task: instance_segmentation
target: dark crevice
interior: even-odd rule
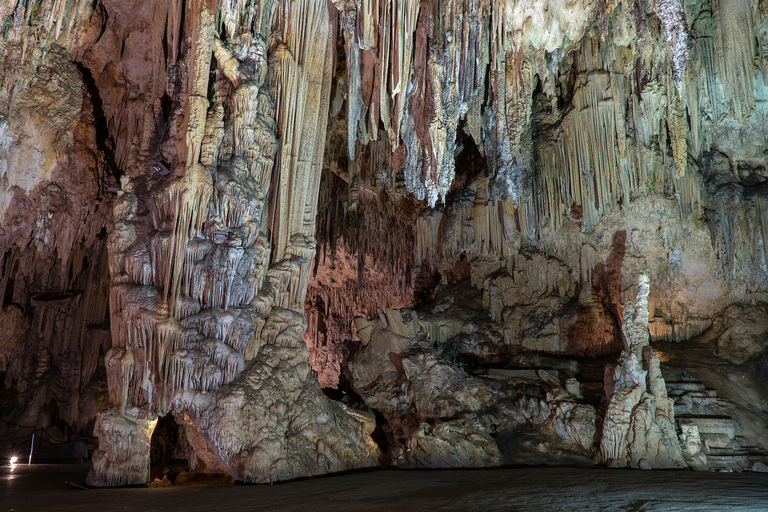
[[[82,76],[85,87],[91,99],[92,108],[92,112],[96,129],[96,140],[98,148],[102,151],[104,157],[103,161],[110,175],[119,183],[122,173],[117,163],[113,148],[115,147],[114,141],[109,134],[107,123],[103,108],[103,102],[97,86],[90,70],[80,62],[75,62]]]
[[[378,410],[365,406],[364,401],[353,388],[344,372],[342,372],[339,378],[339,383],[337,389],[329,388],[322,388],[323,393],[327,398],[341,403],[350,408],[365,410],[374,414],[376,422],[375,430],[371,433],[371,437],[378,446],[382,454],[386,454],[389,447],[389,442],[384,427],[387,422],[383,415]]]
[[[167,414],[159,419],[151,438],[150,449],[150,469],[151,477],[161,479],[167,475],[172,481],[182,472],[189,471],[189,463],[186,457],[182,442],[183,431],[178,424],[172,414]]]
[[[180,33],[177,38],[177,42],[178,46],[177,51],[177,61],[180,60],[183,53],[183,43],[185,38],[183,36],[186,18],[186,2],[180,2],[180,21],[179,25],[180,29]],[[175,61],[173,64],[176,65]]]

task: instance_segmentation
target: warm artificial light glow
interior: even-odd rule
[[[15,465],[18,459],[16,456],[14,456],[10,458],[10,465],[13,466]]]

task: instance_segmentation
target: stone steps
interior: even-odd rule
[[[726,413],[728,401],[717,396],[717,390],[707,389],[703,382],[693,381],[679,381],[677,382],[667,382],[668,395],[674,400],[675,415],[679,431],[683,433],[696,432],[700,443],[700,453],[695,456],[686,455],[688,462],[694,467],[716,471],[743,471],[761,467],[768,462],[768,453],[754,446],[745,446],[745,439],[739,435],[738,423]]]
[[[678,425],[696,425],[700,434],[715,434],[726,435],[731,439],[736,438],[736,430],[734,420],[729,416],[682,416],[678,418]]]
[[[672,396],[676,391],[680,391],[676,394],[682,394],[683,392],[694,391],[703,391],[707,388],[702,382],[682,381],[675,382],[673,381],[667,381],[666,385],[669,395]]]
[[[727,434],[721,433],[700,433],[700,437],[706,448],[705,453],[713,453],[717,450],[731,452],[741,449],[741,445],[734,439]]]
[[[708,456],[719,456],[730,455],[747,456],[764,457],[768,456],[768,452],[752,447],[739,446],[735,448],[728,447],[726,448],[710,447]]]
[[[754,463],[750,461],[749,457],[745,455],[729,455],[707,455],[707,468],[714,471],[733,471],[740,472],[745,470],[751,468]]]
[[[681,395],[677,397],[671,396],[675,401],[675,414],[682,416],[698,416],[719,415],[726,410],[726,401],[718,397]]]

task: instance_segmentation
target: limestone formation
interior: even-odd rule
[[[533,438],[550,461],[589,463],[594,447],[596,413],[592,406],[567,393],[561,384],[557,371],[536,371],[492,370],[472,376],[455,351],[452,359],[446,359],[444,347],[454,336],[446,334],[443,340],[431,339],[425,327],[430,323],[421,321],[418,312],[407,310],[388,310],[372,320],[357,318],[355,322],[361,341],[347,365],[351,384],[367,405],[381,412],[389,424],[388,436],[393,440],[389,454],[394,465],[409,467],[480,467],[532,460],[509,442],[517,436]],[[484,324],[477,327],[484,331],[492,326]]]
[[[661,374],[659,357],[651,351],[646,327],[648,318],[648,298],[650,287],[648,271],[643,271],[638,278],[638,289],[636,301],[627,303],[624,309],[624,320],[622,328],[626,346],[621,358],[614,371],[612,389],[607,390],[608,406],[603,425],[603,434],[600,448],[602,460],[615,467],[629,466],[644,469],[685,467],[676,431],[673,402],[668,396],[665,381]],[[610,385],[610,380],[606,379],[606,385]]]
[[[180,416],[192,448],[208,470],[221,469],[243,481],[270,481],[376,464],[376,449],[358,421],[327,401],[307,380],[309,368],[302,342],[303,325],[292,317],[303,302],[309,264],[315,252],[308,238],[314,228],[305,214],[316,199],[317,149],[294,156],[292,146],[313,133],[322,140],[326,83],[322,61],[329,38],[328,12],[314,4],[296,3],[296,10],[262,11],[259,31],[249,35],[250,19],[234,12],[232,47],[213,37],[213,13],[201,4],[200,25],[191,25],[197,41],[191,59],[189,118],[184,139],[188,151],[180,175],[155,197],[151,217],[138,215],[135,188],[126,178],[122,194],[135,197],[120,203],[115,216],[134,231],[149,232],[149,243],[116,229],[111,239],[113,346],[106,356],[111,398],[116,409],[102,414],[122,414],[126,407],[139,407],[148,414]],[[281,43],[285,49],[267,60],[264,40],[273,24],[272,15],[289,26],[294,18],[310,24],[308,30],[325,34],[316,46],[303,46],[297,38]],[[268,211],[272,167],[277,156],[276,130],[283,131],[281,160],[286,170],[275,185],[274,210]],[[230,88],[231,99],[221,90],[208,100],[209,70],[214,52],[219,66],[217,81]],[[105,433],[100,446],[123,442],[120,435]],[[143,483],[126,471],[124,480],[108,480],[109,484]],[[106,480],[95,465],[93,481]],[[264,404],[277,402],[291,405],[266,409]],[[295,124],[297,119],[314,119],[314,123]],[[305,190],[303,197],[288,191]],[[253,399],[255,410],[246,406]]]
[[[98,486],[142,484],[165,471],[151,453],[172,452],[183,472],[225,473],[239,481],[268,482],[385,464],[401,467],[474,467],[518,463],[758,471],[768,462],[768,390],[764,378],[768,316],[768,3],[732,0],[630,2],[626,0],[188,0],[13,0],[0,4],[0,428],[2,448],[23,452],[32,433],[49,441],[45,457],[73,457],[89,445],[94,465],[88,482]]]

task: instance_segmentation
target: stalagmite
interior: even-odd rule
[[[675,428],[673,401],[667,397],[667,389],[659,367],[659,356],[651,353],[647,329],[648,317],[648,297],[650,290],[649,275],[647,270],[639,274],[637,296],[634,302],[630,301],[625,305],[622,329],[626,345],[619,363],[614,370],[612,389],[608,390],[608,409],[604,420],[601,453],[603,461],[615,467],[672,468],[685,466]],[[643,370],[643,361],[647,369]]]
[[[765,390],[759,387],[768,296],[768,206],[765,126],[768,122],[768,15],[764,3],[739,0],[633,2],[626,0],[250,0],[144,2],[36,0],[0,4],[0,310],[3,413],[0,438],[21,439],[41,428],[62,444],[95,435],[100,439],[89,481],[96,486],[146,484],[151,445],[177,438],[192,471],[225,472],[240,481],[264,482],[386,464],[401,467],[445,467],[511,464],[599,464],[637,468],[754,469],[768,461]]]

